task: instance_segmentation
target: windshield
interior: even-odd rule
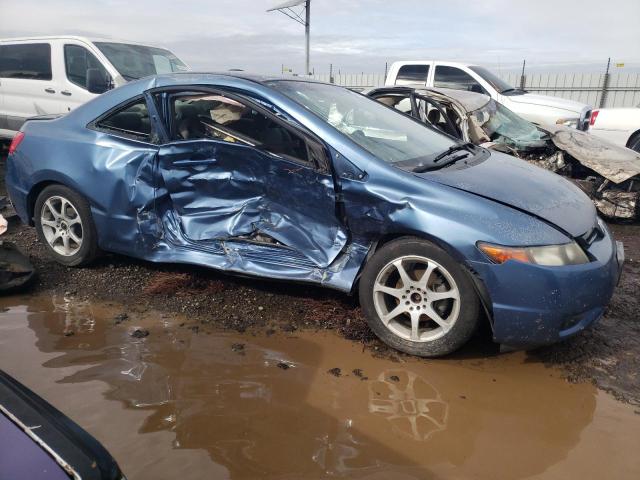
[[[303,106],[372,154],[388,163],[421,164],[432,161],[435,156],[456,144],[454,140],[408,117],[365,96],[342,87],[318,83],[279,80],[270,82],[270,86],[286,95]]]
[[[95,44],[127,82],[152,75],[184,71],[188,70],[187,66],[168,50],[159,48],[128,44],[119,43],[97,42]]]
[[[549,136],[544,132],[540,130],[533,124],[519,116],[507,108],[491,99],[487,104],[471,113],[470,118],[489,136],[490,140],[494,142],[508,145],[517,149],[528,149],[545,147]]]
[[[503,80],[492,72],[483,67],[475,66],[468,67],[473,71],[479,75],[486,81],[495,88],[497,92],[502,93],[513,91],[517,91],[517,89],[512,86],[508,83]]]

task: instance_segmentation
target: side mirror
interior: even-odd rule
[[[100,94],[105,92],[112,88],[111,80],[108,74],[101,69],[91,68],[86,70],[86,82],[87,90],[91,93],[96,94]]]
[[[482,94],[485,93],[483,87],[480,85],[476,83],[472,84],[471,83],[470,91],[473,92]]]

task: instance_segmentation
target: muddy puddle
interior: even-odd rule
[[[51,298],[15,297],[0,299],[0,367],[40,394],[98,438],[114,456],[129,479],[281,478],[302,479],[336,476],[373,479],[398,478],[497,479],[640,478],[640,414],[587,384],[568,384],[558,373],[528,360],[524,353],[430,361],[414,359],[399,363],[376,357],[333,333],[241,334],[189,328],[186,320],[150,311],[116,319],[127,307],[85,303],[60,296]]]

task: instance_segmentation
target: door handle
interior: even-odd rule
[[[51,88],[46,88],[44,91],[47,93],[54,94],[55,92],[55,90]]]
[[[70,91],[64,90],[60,92],[62,95],[68,96],[70,96],[73,94]]]

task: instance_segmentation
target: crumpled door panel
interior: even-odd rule
[[[311,168],[245,145],[207,140],[189,142],[182,142],[163,147],[159,150],[159,170],[172,202],[172,208],[179,221],[182,233],[191,242],[209,242],[213,240],[236,240],[256,234],[267,235],[280,244],[290,247],[306,257],[319,267],[327,267],[335,259],[346,244],[347,236],[336,216],[334,184],[330,175],[321,173]]]

